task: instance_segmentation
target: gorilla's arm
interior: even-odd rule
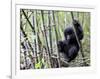
[[[83,30],[81,26],[80,27],[79,25],[77,34],[80,41],[81,40],[82,40],[84,36]]]
[[[84,36],[83,29],[79,21],[78,20],[74,20],[73,23],[75,30],[77,34],[79,40],[82,40]]]

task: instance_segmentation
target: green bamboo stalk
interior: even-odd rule
[[[38,61],[37,52],[37,43],[36,39],[37,41],[36,32],[36,27],[35,18],[33,18],[37,16],[34,14],[32,18],[33,20],[33,26],[31,27],[34,27],[33,35],[35,36],[34,40],[35,50],[35,54],[34,52],[35,58],[35,63],[36,65]],[[33,11],[33,13],[34,13],[34,12]]]
[[[48,11],[49,42],[50,42],[50,49],[51,51],[50,51],[50,57],[51,57],[52,54],[53,54],[53,48],[52,48],[52,27],[51,27],[51,16],[50,16],[50,11]],[[53,66],[53,64],[51,63],[51,66]],[[50,58],[51,59],[51,58]]]
[[[79,12],[77,12],[77,17],[79,21]]]
[[[44,32],[46,42],[47,52],[48,50],[47,54],[48,52],[49,64],[50,68],[51,66],[51,60],[50,57],[51,59],[50,52],[48,42],[46,33],[46,29],[44,19],[44,14],[42,13],[44,13],[42,9],[41,11],[42,20],[43,24]]]
[[[65,26],[64,24],[65,29],[67,24],[67,19],[66,12],[63,13],[65,13],[64,16],[65,16],[64,20]]]
[[[50,15],[50,11],[48,11],[48,19],[49,23],[48,21],[49,33],[49,40],[50,44],[51,54],[53,53],[52,46],[52,29],[51,25],[51,21],[50,17],[51,19]]]
[[[37,14],[37,10],[35,13],[35,19],[34,17],[35,21],[35,28],[36,34],[36,38],[37,42],[36,40],[37,44],[37,48],[38,54],[37,52],[38,55],[38,59],[42,59],[41,56],[42,56],[41,49],[41,43],[39,35],[38,31],[39,33],[39,23],[37,19],[38,18]],[[41,61],[39,60],[38,60],[39,62]],[[42,68],[42,67],[41,66],[41,68]]]
[[[83,12],[82,24],[83,27],[84,24],[84,14]]]
[[[39,50],[40,52],[41,50],[41,43],[42,45],[39,35],[39,23],[37,17],[38,17],[37,14],[37,10],[36,13],[36,17],[35,17],[37,28],[37,36],[38,44],[39,48],[38,46]]]
[[[61,66],[60,61],[60,54],[58,50],[58,44],[57,46],[58,40],[58,36],[56,28],[56,23],[54,13],[54,11],[52,11],[53,20],[54,24],[54,26],[56,37],[56,42],[57,50],[58,54],[57,52],[58,58],[57,57],[58,63],[58,67],[60,67]]]
[[[59,12],[57,10],[56,17],[56,26],[58,26],[56,29],[57,29],[58,38],[63,38],[60,36],[62,36],[59,30],[61,30],[59,26],[59,16],[58,14]]]

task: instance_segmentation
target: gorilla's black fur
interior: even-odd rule
[[[58,42],[58,48],[59,52],[64,53],[65,54],[68,61],[69,62],[74,59],[75,59],[78,54],[79,48],[78,42],[77,42],[75,34],[73,27],[69,27],[64,30],[64,34],[65,40],[61,41]],[[78,20],[73,20],[73,25],[75,29],[79,42],[81,41],[79,40],[82,40],[84,35],[83,32],[82,26],[81,25]]]

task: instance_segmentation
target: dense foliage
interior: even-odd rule
[[[89,67],[90,63],[90,13],[88,12],[73,12],[74,18],[78,19],[80,22],[84,31],[84,39],[81,41],[82,45],[82,50],[80,50],[76,59],[69,63],[65,61],[63,56],[58,52],[57,42],[64,39],[64,29],[70,26],[72,26],[72,20],[71,15],[69,11],[51,11],[39,10],[25,9],[21,9],[20,12],[20,69],[43,69],[48,68],[65,67],[77,67],[88,66],[83,63],[85,62]],[[81,55],[84,54],[84,56]]]

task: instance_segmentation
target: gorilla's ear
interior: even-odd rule
[[[58,51],[60,52],[63,52],[63,41],[58,41],[58,45],[57,43],[58,47]]]

